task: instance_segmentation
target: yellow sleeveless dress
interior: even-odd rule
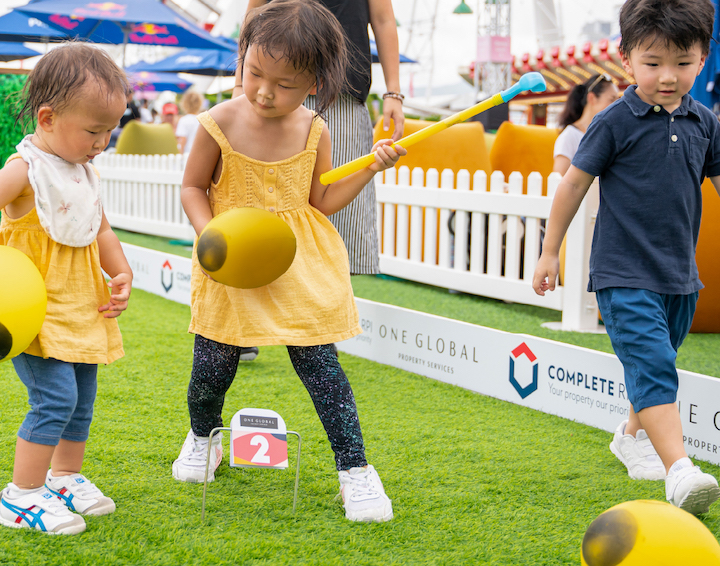
[[[6,245],[20,250],[30,258],[39,270],[45,282],[48,298],[47,313],[39,334],[24,353],[44,358],[52,358],[71,363],[108,364],[124,356],[121,336],[117,321],[114,317],[106,320],[97,308],[110,301],[110,294],[100,266],[98,240],[85,247],[71,247],[57,243],[50,238],[41,225],[35,207],[25,215],[16,219],[10,218],[3,209],[0,224],[0,245]],[[20,156],[11,156],[8,161]]]
[[[198,120],[218,144],[222,153],[222,172],[217,184],[212,183],[209,192],[209,201],[213,216],[233,208],[244,207],[262,208],[276,214],[290,226],[297,240],[297,255],[288,271],[268,285],[253,289],[238,289],[212,281],[201,271],[195,246],[192,260],[191,307],[192,316],[189,331],[220,343],[246,347],[277,344],[303,346],[322,345],[344,340],[361,333],[351,284],[347,251],[340,236],[327,217],[308,203],[319,139],[325,123],[319,118],[313,120],[305,150],[290,158],[275,162],[265,162],[253,159],[234,151],[214,119],[207,112],[198,116]]]

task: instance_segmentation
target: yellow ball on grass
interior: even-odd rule
[[[44,281],[38,269],[26,255],[17,249],[7,246],[0,246],[0,362],[10,359],[23,352],[37,336],[45,318],[47,303],[47,296]]]
[[[622,503],[611,508],[597,517],[588,528],[582,541],[581,562],[582,566],[664,566],[697,565],[709,566],[720,565],[720,546],[714,536],[701,521],[691,514],[668,503],[648,500],[636,500]]]

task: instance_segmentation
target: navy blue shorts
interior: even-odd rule
[[[676,402],[678,379],[675,363],[678,349],[689,332],[695,311],[698,296],[697,292],[687,295],[674,295],[660,294],[641,289],[621,288],[604,288],[596,292],[599,308],[614,350],[623,365],[628,397],[636,414],[644,408]]]

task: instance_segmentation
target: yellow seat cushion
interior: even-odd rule
[[[433,168],[441,172],[445,169],[450,169],[456,172],[462,169],[468,170],[471,175],[478,170],[484,170],[489,176],[491,172],[489,155],[486,149],[484,128],[480,122],[467,122],[454,125],[408,148],[408,154],[398,160],[396,167],[407,166],[412,170],[418,166],[426,170]],[[436,122],[412,119],[406,119],[403,136],[407,136]],[[392,123],[387,133],[382,128],[382,118],[376,124],[374,130],[374,141],[390,137],[393,130]]]
[[[506,181],[512,172],[517,171],[523,175],[524,181],[524,193],[527,189],[527,176],[532,172],[539,172],[543,178],[543,194],[547,194],[546,180],[553,168],[553,153],[555,141],[558,135],[558,131],[544,126],[526,125],[516,125],[506,121],[502,123],[496,134],[490,153],[490,160],[493,170],[503,171]]]
[[[168,124],[152,124],[142,123],[136,120],[132,120],[125,125],[117,141],[116,148],[116,154],[162,155],[179,153],[177,142],[172,126]]]

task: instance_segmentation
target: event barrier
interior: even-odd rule
[[[602,429],[611,432],[628,414],[629,408],[622,365],[614,355],[527,335],[506,332],[394,306],[356,298],[362,333],[337,345],[339,350],[493,397]],[[678,407],[681,417],[685,447],[689,455],[720,465],[720,379],[679,369]],[[179,303],[190,304],[191,259],[127,244],[121,244],[135,274],[133,286]],[[622,471],[622,465],[617,463],[618,472]],[[607,458],[614,461],[608,450]]]
[[[594,294],[586,292],[589,251],[598,196],[597,184],[593,186],[569,229],[564,284],[544,297],[537,296],[531,288],[532,275],[539,255],[544,223],[549,214],[552,198],[561,176],[552,173],[547,180],[548,196],[542,196],[543,177],[533,172],[527,178],[527,194],[523,194],[523,177],[518,173],[511,174],[506,184],[503,173],[496,171],[490,176],[489,191],[485,170],[474,172],[471,187],[469,171],[462,170],[456,175],[450,170],[439,171],[402,167],[398,171],[393,168],[377,175],[378,225],[381,242],[380,269],[384,274],[467,293],[562,311],[562,322],[554,325],[564,330],[598,331],[597,305]],[[171,238],[192,240],[196,234],[182,210],[180,199],[183,162],[180,155],[147,156],[103,154],[94,160],[102,179],[102,197],[109,223],[116,228]]]

